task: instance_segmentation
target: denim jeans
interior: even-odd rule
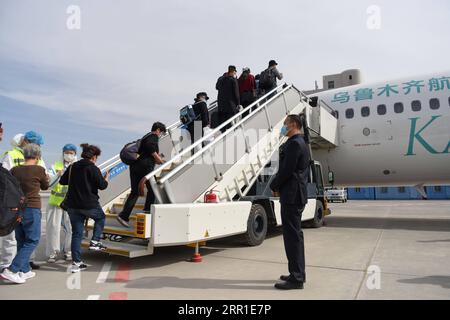
[[[87,218],[93,219],[95,223],[94,226],[92,241],[100,241],[104,229],[105,223],[105,214],[99,205],[96,209],[73,209],[69,208],[68,211],[72,227],[72,241],[71,245],[72,257],[74,262],[81,262],[81,245],[83,237],[84,225]]]
[[[9,268],[13,273],[21,272],[26,273],[30,271],[30,258],[39,243],[41,231],[41,209],[37,208],[26,208],[21,212],[19,213],[22,218],[21,223],[16,227],[15,232],[17,243],[17,253]]]

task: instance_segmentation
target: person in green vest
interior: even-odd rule
[[[23,149],[26,145],[32,143],[41,146],[44,144],[44,140],[41,134],[34,131],[29,131],[24,134],[18,134],[12,139],[11,144],[13,148],[4,154],[1,163],[3,167],[8,170],[11,170],[15,167],[24,164],[25,160]],[[17,243],[15,237],[15,232],[13,232],[9,235],[4,237],[0,237],[0,269],[9,267],[16,253],[17,247]],[[34,262],[35,255],[33,251],[30,262],[31,268],[35,270],[41,267]],[[45,163],[42,159],[38,161],[38,165],[46,169],[46,173],[47,171]]]
[[[21,165],[24,161],[23,155],[22,148],[25,145],[24,140],[24,134],[20,133],[20,134],[15,135],[11,141],[11,145],[12,149],[6,152],[2,155],[2,165],[4,169],[10,170],[14,167],[18,165]]]
[[[64,253],[64,258],[67,262],[72,260],[71,251],[71,240],[72,232],[70,220],[67,212],[63,210],[60,206],[66,195],[68,188],[67,186],[62,186],[58,181],[68,167],[77,161],[77,149],[75,145],[71,144],[68,144],[63,147],[63,152],[62,159],[54,163],[49,172],[50,176],[50,184],[52,187],[47,209],[46,238],[46,253],[48,257],[48,263],[56,263],[59,253]],[[62,247],[60,238],[61,232],[61,226],[63,231],[63,236]]]
[[[30,131],[24,134],[19,134],[14,137],[11,144],[13,148],[5,153],[3,156],[2,163],[3,168],[10,170],[15,167],[23,164],[25,160],[23,153],[23,147],[28,144],[33,143],[42,146],[44,142],[42,135],[33,131]],[[39,160],[38,166],[39,165],[46,168],[45,162],[43,160]]]

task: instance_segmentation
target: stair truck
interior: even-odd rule
[[[160,139],[160,150],[168,161],[145,177],[142,182],[142,192],[145,183],[149,181],[156,198],[156,204],[152,206],[150,213],[142,213],[143,197],[139,201],[130,218],[130,228],[123,227],[116,220],[129,191],[128,167],[120,162],[118,155],[101,165],[101,171],[111,170],[110,188],[100,193],[100,200],[107,217],[104,233],[108,253],[132,258],[153,254],[155,248],[160,247],[184,245],[195,245],[198,251],[198,243],[241,234],[245,236],[248,246],[258,246],[264,241],[269,227],[282,225],[279,199],[272,196],[268,186],[276,170],[276,159],[279,146],[286,141],[279,133],[287,114],[300,114],[303,120],[305,137],[312,150],[320,148],[336,148],[338,144],[338,120],[335,112],[323,103],[313,104],[307,96],[292,85],[285,84],[276,88],[193,144],[180,131],[181,123],[176,123],[168,128],[168,133]],[[319,228],[323,223],[324,217],[330,213],[325,197],[321,165],[318,161],[311,161],[308,189],[309,201],[303,213],[302,221],[309,226]],[[210,114],[216,112],[217,104],[213,103],[210,108]],[[93,226],[90,221],[86,227],[87,232],[92,232]],[[222,133],[221,129],[230,124],[230,129]],[[87,247],[89,242],[86,238],[82,247]],[[244,117],[246,110],[251,112]]]

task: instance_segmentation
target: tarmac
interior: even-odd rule
[[[287,263],[280,229],[272,230],[264,243],[258,247],[245,247],[237,237],[208,242],[201,250],[204,262],[198,263],[187,262],[193,253],[193,248],[182,247],[157,248],[154,255],[133,259],[93,252],[83,251],[83,260],[89,265],[88,269],[78,274],[67,273],[69,264],[62,260],[52,264],[46,263],[44,255],[45,227],[43,222],[43,234],[37,253],[37,260],[41,265],[36,277],[21,285],[13,285],[0,280],[0,300],[34,299],[121,300],[146,299],[213,299],[226,300],[230,299],[257,300],[287,299],[291,300],[328,299],[358,300],[363,299],[450,299],[450,201],[350,201],[345,204],[332,204],[332,215],[327,217],[325,226],[319,229],[304,229],[305,238],[307,279],[304,290],[278,291],[273,286],[280,275],[287,273]]]

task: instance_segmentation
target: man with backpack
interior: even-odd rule
[[[186,128],[189,132],[191,137],[191,142],[192,144],[196,141],[202,138],[204,134],[204,128],[210,126],[210,121],[208,109],[207,102],[209,98],[206,92],[199,92],[196,97],[195,102],[192,106],[195,116],[195,118],[190,120],[189,122],[185,124]]]
[[[277,68],[278,64],[275,60],[271,60],[269,63],[269,67],[260,74],[259,83],[259,89],[263,91],[263,95],[268,93],[277,87],[277,79],[280,80],[284,79],[283,78],[283,74],[279,72]],[[270,97],[266,98],[269,99],[276,94],[274,92]]]
[[[153,171],[156,164],[163,164],[164,162],[159,152],[159,138],[166,133],[166,126],[159,122],[155,122],[152,127],[152,131],[137,142],[133,143],[138,149],[135,161],[129,162],[130,168],[131,192],[126,201],[122,211],[117,217],[118,222],[125,227],[129,227],[129,218],[139,197],[139,186],[140,182],[145,176]],[[151,205],[155,203],[155,197],[148,181],[146,185],[148,190],[143,212],[149,213]],[[124,149],[121,153],[122,154],[127,147],[126,145]]]

